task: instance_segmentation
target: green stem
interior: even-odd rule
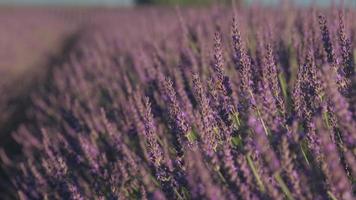
[[[286,195],[287,199],[292,200],[294,200],[294,198],[291,193],[287,186],[278,172],[276,173],[275,174],[275,178],[281,188],[285,195]]]
[[[183,200],[184,199],[174,187],[174,193],[177,195],[178,199]]]
[[[265,188],[258,173],[254,164],[250,156],[250,154],[249,154],[245,156],[247,157],[246,158],[248,162],[249,167],[250,167],[255,178],[260,189],[263,193],[265,192]]]
[[[327,112],[323,112],[323,117],[326,124],[329,129],[331,127],[329,121],[329,117]]]
[[[269,134],[268,130],[263,119],[262,120],[262,116],[259,109],[258,108],[256,104],[256,108],[257,114],[261,122],[264,129],[266,135],[268,136]],[[251,90],[248,90],[251,97],[254,102],[256,102],[256,101],[253,94]]]
[[[226,179],[225,179],[220,171],[221,170],[216,170],[217,173],[219,177],[223,182],[224,183],[226,184],[227,183]]]
[[[279,77],[279,79],[281,86],[282,90],[285,100],[287,100],[287,85],[285,77],[283,73],[284,72],[281,72],[278,77]]]
[[[307,165],[309,165],[310,167],[310,163],[308,159],[304,149],[302,145],[300,143],[300,146],[303,156],[306,161]]]
[[[329,191],[327,191],[327,193],[330,198],[330,199],[335,200],[339,200]]]

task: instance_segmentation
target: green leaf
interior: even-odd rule
[[[233,136],[231,140],[232,146],[235,147],[242,147],[242,140],[240,136]]]
[[[285,100],[287,100],[287,84],[284,73],[282,72],[280,72],[278,77],[282,88],[282,90]]]
[[[194,130],[189,131],[186,135],[186,136],[189,142],[193,142],[197,140],[197,135]]]

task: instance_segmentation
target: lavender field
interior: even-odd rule
[[[17,29],[0,30],[0,39],[8,36],[11,45],[21,49],[31,47],[25,57],[4,56],[0,63],[9,66],[30,66],[27,58],[35,54],[44,62],[32,62],[38,75],[28,69],[15,81],[2,81],[11,77],[0,67],[0,118],[0,145],[0,199],[71,199],[75,200],[98,199],[198,200],[202,199],[221,200],[227,199],[266,200],[352,200],[356,199],[356,82],[355,68],[356,48],[356,8],[339,6],[321,7],[314,6],[300,7],[289,4],[273,7],[254,4],[250,6],[216,4],[206,7],[139,7],[111,9],[64,10],[27,12],[23,21],[17,22]],[[0,15],[20,18],[23,11]],[[0,46],[0,52],[18,56],[17,51],[11,54],[5,46]],[[26,39],[21,40],[16,35],[26,35]],[[42,28],[38,38],[34,31]]]

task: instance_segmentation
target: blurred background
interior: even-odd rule
[[[225,1],[230,2],[230,0],[0,0],[0,5],[60,5],[69,6],[73,5],[82,6],[130,6],[142,4],[178,4],[176,3],[183,4],[208,4],[215,1]],[[356,5],[356,0],[345,0],[340,1],[330,0],[288,0],[291,2],[301,5],[307,5],[313,3],[324,6],[330,5],[333,2],[342,2],[342,1],[346,4],[351,5]],[[267,4],[279,4],[281,0],[257,0],[260,2]],[[249,4],[258,1],[256,0],[235,0],[241,3],[245,3]],[[287,0],[282,0],[283,2]]]

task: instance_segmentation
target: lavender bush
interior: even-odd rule
[[[313,7],[300,8],[289,5],[280,9],[255,6],[248,8],[232,8],[216,5],[205,9],[178,8],[174,10],[163,10],[159,8],[148,8],[130,11],[98,13],[91,15],[75,47],[61,65],[53,69],[51,85],[32,95],[33,107],[27,112],[35,123],[24,123],[13,134],[14,139],[22,146],[22,154],[15,160],[10,160],[3,152],[0,157],[11,175],[15,195],[21,199],[234,199],[314,199],[351,200],[355,198],[356,148],[356,107],[354,63],[355,23],[356,11],[351,9],[345,10],[335,7],[321,10]]]

